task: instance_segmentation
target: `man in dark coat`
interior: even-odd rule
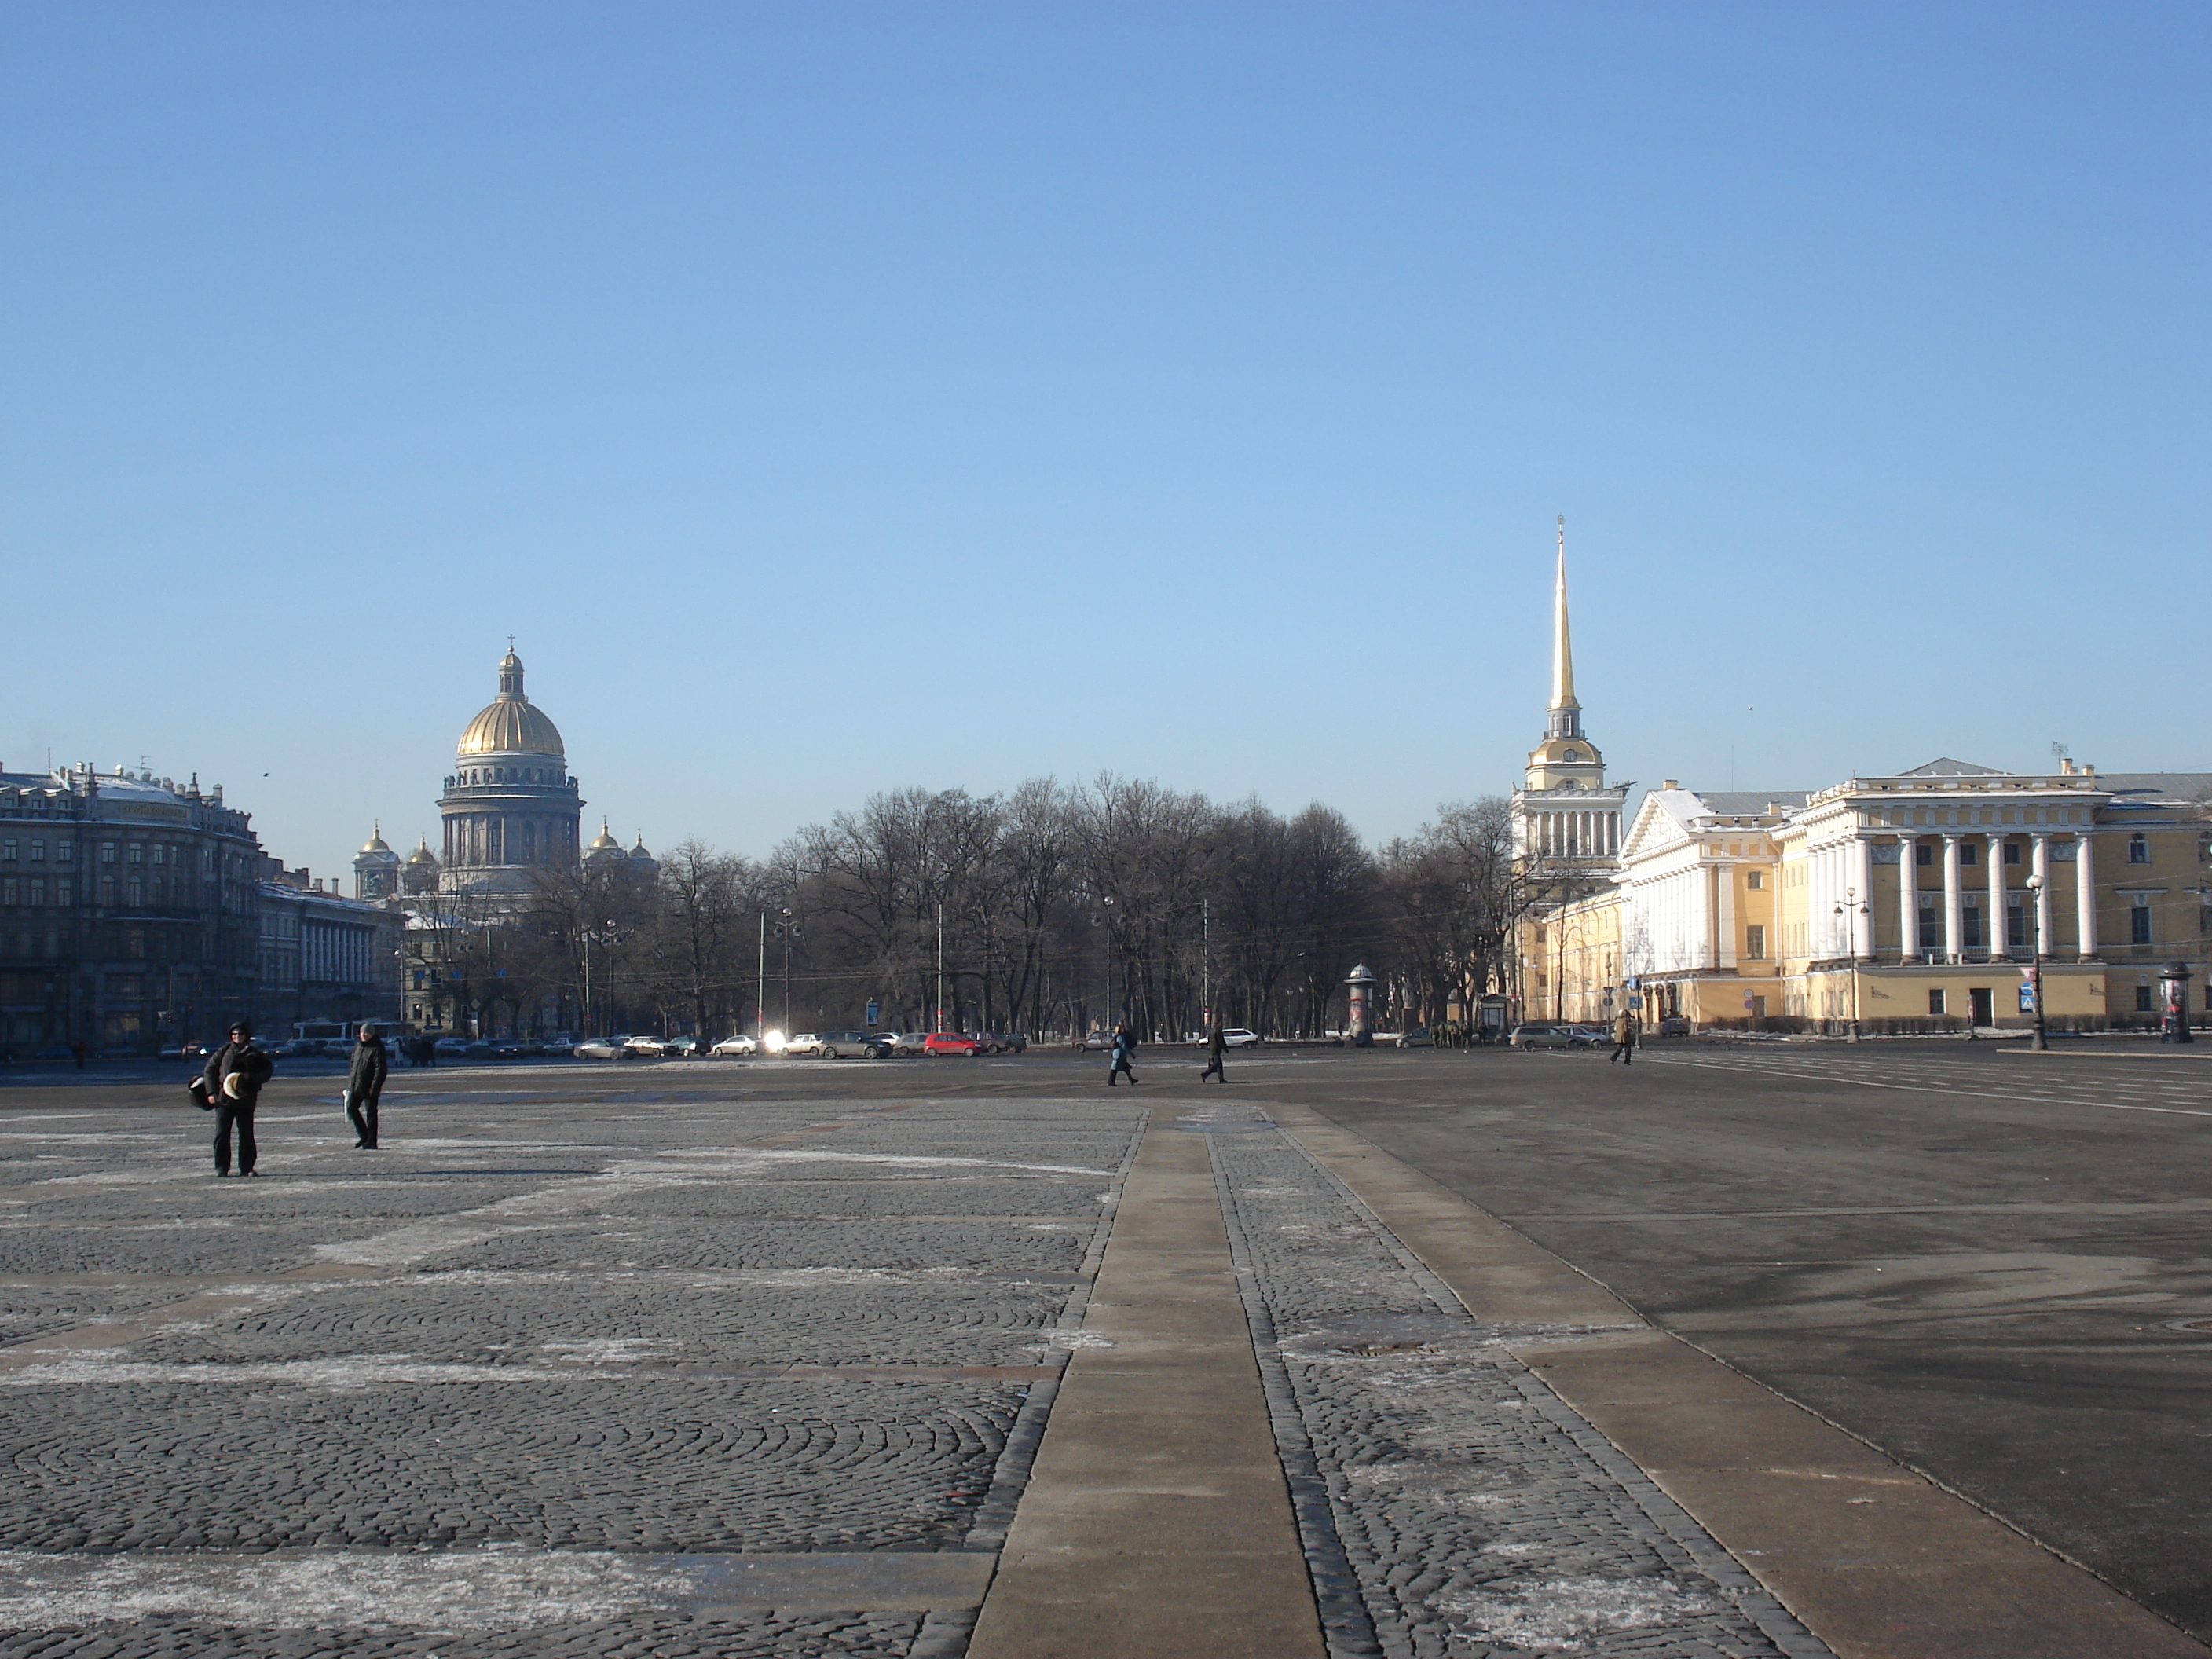
[[[1201,1083],[1210,1077],[1225,1085],[1224,1054],[1226,1047],[1225,1030],[1218,1018],[1210,1024],[1205,1044],[1209,1063],[1200,1077]]]
[[[356,1134],[356,1149],[376,1150],[378,1146],[378,1103],[388,1072],[389,1060],[384,1042],[372,1026],[362,1025],[353,1053],[345,1098],[347,1119]]]
[[[222,1177],[230,1174],[232,1133],[235,1125],[239,1173],[244,1176],[254,1176],[258,1154],[253,1120],[258,1092],[274,1071],[270,1056],[253,1045],[250,1026],[241,1021],[230,1027],[229,1040],[210,1058],[202,1076],[209,1096],[217,1103],[214,1152],[216,1175]]]

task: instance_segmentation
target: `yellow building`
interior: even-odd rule
[[[2022,775],[1943,758],[1891,776],[1850,779],[1819,792],[1697,792],[1668,781],[1646,796],[1624,839],[1612,888],[1532,917],[1522,933],[1523,1016],[1603,1019],[1634,996],[1647,1020],[1679,1013],[1697,1027],[1905,1032],[2031,1024],[2026,970],[2039,963],[2047,1021],[2063,1030],[2154,1025],[2164,1006],[2166,964],[2186,964],[2188,1000],[2199,1021],[2212,1006],[2206,939],[2212,920],[2212,774],[2105,775],[2063,763],[2057,771]]]

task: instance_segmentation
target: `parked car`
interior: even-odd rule
[[[891,1033],[879,1032],[875,1034],[878,1042],[890,1057],[918,1057],[926,1053],[926,1036],[917,1033]]]
[[[951,1055],[974,1057],[984,1052],[983,1046],[977,1039],[957,1032],[942,1031],[931,1033],[924,1039],[923,1052],[933,1058]]]
[[[179,1051],[179,1058],[187,1061],[204,1061],[213,1051],[208,1043],[198,1042],[188,1042],[182,1044]]]
[[[614,1038],[602,1037],[587,1039],[574,1045],[571,1051],[574,1056],[580,1060],[617,1060],[633,1057],[632,1052],[623,1041]]]
[[[438,1038],[434,1045],[436,1054],[441,1058],[467,1058],[481,1047],[468,1039],[457,1036]]]
[[[1672,1014],[1664,1017],[1659,1021],[1656,1029],[1656,1034],[1661,1036],[1685,1036],[1690,1034],[1692,1027],[1689,1018],[1680,1014]]]
[[[1599,1039],[1586,1028],[1563,1023],[1532,1023],[1516,1027],[1508,1041],[1515,1048],[1572,1048],[1590,1047]]]
[[[1433,1039],[1427,1027],[1413,1027],[1400,1034],[1395,1040],[1395,1047],[1400,1049],[1433,1047]]]
[[[527,1045],[517,1041],[510,1041],[491,1044],[489,1057],[497,1060],[511,1060],[523,1058],[527,1051]]]
[[[804,1033],[790,1036],[784,1041],[781,1051],[785,1055],[812,1055],[819,1054],[822,1040],[821,1034]]]
[[[759,1043],[754,1036],[739,1033],[713,1045],[708,1053],[713,1057],[732,1057],[754,1055],[758,1052]]]
[[[1073,1046],[1079,1049],[1104,1051],[1113,1046],[1113,1035],[1110,1031],[1091,1030],[1076,1040]]]
[[[849,1030],[827,1032],[820,1035],[817,1050],[822,1057],[834,1060],[851,1056],[871,1058],[881,1057],[886,1051],[879,1038],[870,1032]]]
[[[1229,1048],[1237,1048],[1259,1045],[1262,1040],[1259,1034],[1246,1028],[1228,1028],[1223,1034],[1224,1046]]]
[[[626,1036],[621,1040],[635,1056],[650,1058],[665,1057],[669,1052],[668,1042],[659,1037],[647,1033]]]
[[[1028,1045],[1026,1036],[1020,1033],[987,1033],[978,1034],[978,1040],[987,1053],[1024,1053]]]
[[[701,1052],[701,1047],[696,1039],[688,1036],[680,1036],[665,1040],[663,1046],[666,1057],[688,1059],[696,1057]]]

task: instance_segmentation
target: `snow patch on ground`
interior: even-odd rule
[[[1713,1612],[1718,1604],[1711,1598],[1662,1578],[1586,1578],[1552,1580],[1492,1593],[1439,1597],[1431,1604],[1457,1626],[1450,1633],[1455,1644],[1503,1643],[1530,1650],[1572,1652],[1582,1650],[1589,1637],[1662,1627]]]
[[[300,1557],[263,1556],[240,1560],[123,1555],[90,1558],[0,1551],[0,1629],[50,1629],[163,1616],[224,1626],[294,1629],[354,1626],[437,1631],[518,1629],[621,1617],[681,1606],[694,1590],[690,1574],[613,1553],[511,1552],[493,1548],[469,1553],[344,1552]]]

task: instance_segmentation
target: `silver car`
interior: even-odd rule
[[[880,1058],[888,1051],[878,1036],[865,1031],[837,1030],[821,1034],[816,1050],[822,1057],[833,1060],[850,1056]]]

